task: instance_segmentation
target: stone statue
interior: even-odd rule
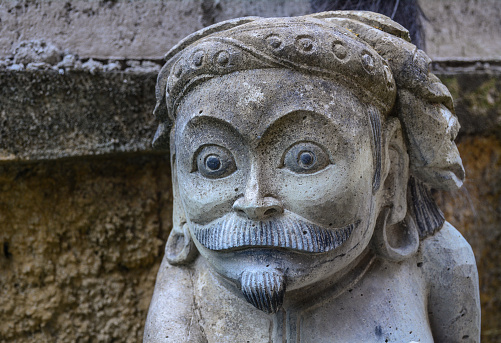
[[[370,12],[340,11],[290,18],[242,18],[215,24],[186,37],[166,55],[167,62],[158,76],[156,115],[160,122],[153,145],[165,148],[170,145],[174,200],[173,229],[168,240],[145,327],[144,342],[479,342],[480,320],[478,278],[473,251],[458,231],[447,222],[431,197],[430,189],[459,189],[465,174],[454,140],[459,128],[449,91],[429,70],[430,58],[410,43],[407,30],[387,17]]]

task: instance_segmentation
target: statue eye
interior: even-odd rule
[[[214,145],[206,146],[201,149],[196,157],[196,165],[193,171],[199,171],[205,178],[221,178],[232,174],[236,169],[236,165],[232,154],[225,148]]]
[[[210,155],[205,158],[205,166],[208,170],[215,171],[219,170],[221,167],[221,158],[217,155]]]
[[[283,162],[282,166],[296,173],[303,174],[311,174],[323,169],[331,163],[328,155],[322,147],[312,142],[300,142],[289,147],[284,156]]]

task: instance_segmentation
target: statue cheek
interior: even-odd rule
[[[365,215],[371,196],[372,164],[367,165],[362,163],[349,163],[344,160],[332,165],[321,172],[307,176],[296,176],[286,172],[281,176],[287,186],[280,189],[280,197],[287,209],[307,219],[324,226],[340,227],[359,219]]]
[[[232,211],[232,206],[237,197],[239,187],[242,182],[240,177],[237,175],[215,180],[211,180],[204,178],[198,174],[192,173],[185,175],[179,175],[179,188],[180,194],[187,219],[197,223],[204,224],[219,218]]]

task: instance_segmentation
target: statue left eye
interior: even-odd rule
[[[236,165],[233,156],[227,149],[220,146],[210,145],[202,148],[199,152],[196,158],[196,167],[194,171],[199,171],[204,177],[211,178],[221,178],[232,174],[236,169]]]
[[[282,166],[296,173],[303,174],[310,174],[322,170],[330,164],[330,159],[324,148],[317,144],[312,142],[298,142],[287,149],[283,158]]]

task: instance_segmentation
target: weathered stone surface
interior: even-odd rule
[[[501,261],[501,252],[499,248],[501,240],[501,137],[489,135],[484,137],[474,136],[466,136],[461,138],[458,144],[458,148],[461,154],[467,176],[463,188],[456,192],[450,193],[436,193],[437,200],[447,219],[454,225],[461,228],[462,233],[471,245],[475,254],[479,272],[481,301],[482,305],[482,342],[501,342],[501,267],[499,261]]]
[[[143,326],[161,256],[161,251],[171,225],[170,167],[167,159],[160,155],[144,155],[85,159],[4,165],[0,166],[0,327],[0,342],[141,342]]]
[[[17,64],[23,63],[21,64],[27,65],[30,63],[39,63],[56,64],[61,58],[62,53],[57,47],[50,43],[48,43],[44,40],[33,40],[31,41],[22,41],[15,47],[14,51],[13,62]]]
[[[429,0],[419,0],[425,17],[424,24],[427,52],[432,59],[443,58],[443,59],[460,57],[480,60],[499,59],[501,55],[501,42],[498,38],[501,34],[501,2],[497,0],[485,0],[481,1],[471,0],[443,0],[439,1]]]
[[[147,2],[107,1],[93,1],[82,0],[69,2],[53,1],[0,1],[0,58],[11,55],[15,46],[24,40],[48,39],[60,49],[68,49],[73,53],[85,58],[107,58],[155,59],[161,58],[167,50],[181,38],[205,26],[227,19],[252,15],[265,16],[292,16],[310,13],[309,0],[286,1],[282,0],[273,1],[257,0],[253,1],[237,0],[179,0]],[[432,58],[454,58],[461,57],[485,59],[499,58],[501,54],[501,44],[497,38],[500,33],[501,6],[499,1],[450,0],[444,1],[420,0],[426,19],[425,23],[426,41],[428,52]]]
[[[120,152],[151,151],[151,142],[155,125],[153,116],[155,75],[151,73],[115,72],[102,73],[90,71],[78,71],[61,69],[61,73],[55,70],[18,72],[5,70],[0,71],[0,121],[0,161],[55,159],[59,158]]]
[[[225,19],[243,16],[257,15],[266,16],[282,16],[306,14],[309,10],[309,0],[286,1],[280,0],[271,2],[264,0],[251,1],[241,0],[188,0],[131,2],[127,1],[93,1],[82,0],[69,2],[57,1],[0,1],[0,58],[11,55],[14,49],[21,41],[41,39],[48,39],[60,49],[65,49],[84,58],[98,58],[159,59],[181,38],[203,27]]]

